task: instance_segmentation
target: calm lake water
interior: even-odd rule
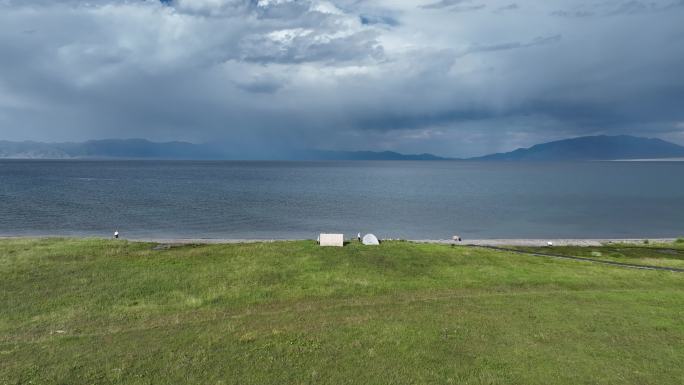
[[[408,161],[304,162],[236,162],[144,161],[11,161],[0,161],[0,235],[80,235],[109,236],[117,228],[124,237],[243,238],[315,238],[319,232],[343,232],[348,236],[368,232],[391,238],[447,238],[455,234],[470,238],[525,237],[671,237],[684,235],[684,162],[489,163]]]

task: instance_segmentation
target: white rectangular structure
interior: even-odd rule
[[[343,247],[344,243],[344,234],[325,234],[321,233],[319,237],[319,242],[320,246]]]

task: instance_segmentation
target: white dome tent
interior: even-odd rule
[[[365,245],[378,245],[380,244],[378,238],[373,234],[367,234],[363,237],[362,242]]]

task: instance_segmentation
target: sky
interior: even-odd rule
[[[550,0],[169,0],[0,0],[0,140],[73,141],[109,138],[144,138],[156,141],[177,140],[219,144],[230,149],[266,155],[290,149],[384,150],[458,157],[505,151],[546,141],[586,135],[623,134],[662,138],[684,145],[684,0]]]

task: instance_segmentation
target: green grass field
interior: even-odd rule
[[[484,384],[684,384],[684,273],[638,270],[473,248],[391,242],[373,248],[353,243],[341,249],[318,247],[312,242],[185,246],[153,251],[153,244],[120,241],[50,239],[46,240],[0,240],[0,384]]]
[[[642,245],[624,244],[615,244],[597,247],[556,246],[551,248],[545,247],[516,247],[515,249],[526,251],[544,253],[551,253],[561,255],[576,256],[593,259],[651,266],[671,267],[684,269],[684,243],[673,243],[668,245],[654,245],[646,244]]]

